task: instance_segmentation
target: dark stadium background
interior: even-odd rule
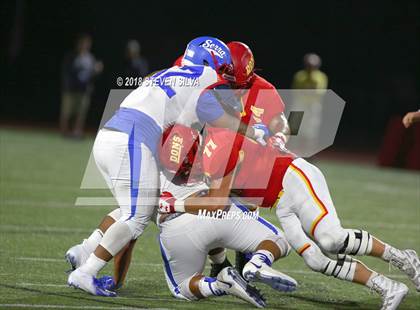
[[[323,61],[322,70],[327,73],[330,82],[329,87],[342,97],[347,103],[335,144],[351,148],[362,144],[378,147],[388,119],[394,114],[401,115],[408,111],[418,109],[419,61],[419,1],[385,1],[279,1],[271,3],[244,1],[235,4],[224,1],[146,1],[114,1],[4,1],[0,4],[1,52],[1,106],[0,121],[10,124],[22,124],[56,126],[60,107],[60,67],[64,54],[72,48],[77,34],[81,32],[91,33],[94,41],[93,53],[104,62],[105,72],[97,81],[92,105],[89,115],[89,127],[97,128],[110,88],[115,88],[118,68],[122,58],[126,41],[133,38],[141,42],[143,55],[148,58],[152,71],[169,66],[176,57],[181,54],[189,40],[200,35],[212,35],[227,41],[240,40],[249,44],[255,55],[257,67],[262,69],[261,74],[279,88],[289,88],[293,74],[301,67],[303,54],[313,51],[320,54]],[[10,58],[12,28],[15,22],[17,7],[22,6],[23,15],[18,25],[22,29],[20,50],[15,59]]]

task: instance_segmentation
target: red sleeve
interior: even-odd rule
[[[182,65],[182,63],[183,55],[182,55],[178,57],[173,64],[174,66],[178,66],[181,67]]]
[[[274,116],[280,113],[284,112],[285,106],[283,101],[276,88],[270,83],[266,80],[259,76],[258,75],[255,85],[259,91],[258,96],[256,100],[256,107],[264,110],[264,113],[262,115],[262,119],[263,123],[268,124]]]
[[[283,112],[285,107],[284,102],[273,85],[260,76],[257,75],[252,85],[245,98],[245,110],[246,112],[242,119],[245,123],[252,124],[261,122],[268,125],[272,118],[278,114]]]
[[[233,171],[237,164],[243,138],[236,137],[235,133],[225,129],[211,129],[206,139],[203,154],[203,169],[205,174],[212,179],[218,179],[228,174]]]

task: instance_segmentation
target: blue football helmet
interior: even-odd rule
[[[184,54],[183,59],[192,63],[196,65],[207,65],[217,71],[221,68],[227,66],[231,66],[231,57],[229,49],[225,43],[218,39],[213,37],[207,36],[203,36],[194,39],[188,44]]]

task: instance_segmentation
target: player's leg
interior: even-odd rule
[[[355,229],[344,229],[347,235],[343,244],[340,244],[341,247],[338,252],[339,254],[362,255],[367,255],[379,258],[389,263],[403,272],[409,277],[415,286],[417,291],[420,291],[420,260],[416,252],[410,249],[405,250],[401,250],[380,240],[366,231]]]
[[[297,283],[294,279],[270,267],[272,263],[280,258],[289,255],[290,247],[283,234],[282,231],[252,212],[248,212],[240,205],[232,204],[226,219],[217,220],[216,224],[220,242],[224,247],[245,253],[252,253],[252,258],[245,266],[242,273],[247,280],[262,282],[277,290],[284,291],[291,291],[296,289]]]
[[[85,263],[90,254],[94,251],[101,241],[104,234],[110,226],[118,220],[121,216],[121,209],[118,207],[106,215],[98,226],[87,239],[84,239],[81,243],[70,248],[66,253],[65,258],[70,263],[73,270]],[[113,195],[116,196],[114,189],[114,183],[109,172],[110,170],[108,166],[110,161],[106,156],[110,153],[109,149],[103,146],[102,141],[107,134],[103,134],[105,130],[98,133],[98,138],[95,142],[93,150],[97,168],[103,177]],[[125,147],[123,149],[117,156],[121,158],[120,160],[115,160],[122,165],[122,159],[126,152],[124,151]],[[124,135],[120,133],[124,142],[126,141]]]
[[[287,238],[289,242],[298,254],[302,257],[309,268],[316,272],[322,273],[328,276],[332,276],[338,279],[363,285],[375,291],[381,295],[383,301],[384,309],[395,309],[401,302],[408,291],[407,287],[403,284],[392,280],[369,269],[362,263],[344,254],[337,260],[327,257],[315,243],[307,236],[302,227],[299,219],[295,214],[282,212],[282,206],[280,200],[277,212],[278,216]]]
[[[153,213],[156,202],[158,183],[158,172],[156,163],[149,149],[142,144],[138,144],[126,134],[118,132],[101,130],[95,143],[94,150],[95,159],[99,165],[103,166],[113,185],[114,191],[121,210],[121,218],[109,227],[95,251],[90,255],[85,264],[80,267],[69,276],[69,284],[80,288],[93,294],[99,295],[95,282],[96,275],[129,241],[138,237],[143,231]]]
[[[252,257],[253,253],[244,253],[237,251],[235,253],[235,267],[239,272],[241,274],[243,273],[243,269],[244,267],[249,261]],[[269,233],[280,234],[282,233],[280,229],[270,222],[263,218],[258,216],[258,211],[253,211],[256,216],[255,217],[260,223],[267,231]],[[250,212],[246,207],[241,205],[240,200],[239,202],[236,198],[231,200],[235,203],[236,207],[240,209],[241,211],[249,213]]]
[[[232,265],[228,259],[226,253],[226,249],[224,248],[216,248],[209,251],[208,256],[211,263],[211,266],[210,277],[216,277],[219,273],[222,270],[227,267],[231,267]]]
[[[327,260],[319,248],[310,243],[306,234],[315,240],[324,252],[339,253],[347,237],[347,231],[342,228],[331,199],[325,179],[319,169],[300,158],[294,161],[283,179],[284,195],[280,198],[277,209],[277,214],[292,246],[301,254],[305,261],[313,270],[320,271],[327,275],[331,275],[337,278],[362,284],[372,288],[380,288],[384,303],[390,303],[391,307],[398,305],[409,289],[403,284],[389,279],[370,270],[361,263],[347,256],[343,256],[336,260]]]
[[[226,295],[233,295],[257,307],[262,308],[266,306],[265,300],[259,291],[247,283],[237,271],[237,270],[232,267],[226,267],[215,277],[207,277],[201,274],[198,274],[189,278],[186,282],[191,296],[191,300],[195,300],[214,296],[218,297]]]
[[[244,279],[231,267],[227,267],[220,272],[217,277],[206,277],[202,274],[204,269],[207,254],[209,247],[217,241],[217,237],[214,233],[214,228],[210,219],[199,219],[196,215],[185,214],[179,217],[160,224],[161,231],[160,238],[160,245],[166,279],[171,292],[175,297],[186,299],[191,301],[210,297],[218,297],[226,295],[233,295],[253,304],[257,306],[264,305],[261,295],[257,292],[251,290]]]
[[[296,211],[304,229],[312,238],[314,238],[323,251],[336,254],[363,255],[368,255],[380,258],[390,263],[406,273],[413,282],[418,290],[420,290],[420,261],[414,250],[407,250],[403,251],[381,241],[366,231],[353,229],[345,229],[342,227],[330,195],[326,181],[321,171],[316,167],[301,159],[294,161],[292,165],[292,172],[285,180],[285,187],[295,187],[290,191],[296,198],[297,204]]]
[[[94,257],[95,256],[103,261],[107,262],[121,250],[130,240],[135,239],[142,234],[154,213],[158,195],[158,169],[154,158],[150,150],[144,144],[129,146],[129,158],[125,160],[121,168],[113,178],[114,184],[114,188],[121,211],[121,215],[120,219],[110,226],[104,235],[99,245],[91,256],[93,265],[87,266],[86,270],[95,276],[99,270],[103,268]],[[123,169],[128,165],[129,169]]]
[[[103,235],[110,226],[116,221],[120,218],[120,209],[118,208],[112,211],[106,215],[96,229],[85,239],[79,244],[73,246],[66,252],[65,257],[67,261],[71,266],[72,270],[74,270],[80,266],[85,263],[90,254],[94,251],[99,244],[102,239]]]

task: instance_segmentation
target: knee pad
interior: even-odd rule
[[[333,260],[329,258],[322,253],[320,249],[313,245],[302,254],[306,264],[314,271],[320,272],[328,276],[333,276],[343,280],[352,281],[353,279],[357,263],[357,261],[346,255],[340,255],[337,260]]]
[[[178,287],[179,289],[179,293],[173,292],[172,293],[175,297],[189,300],[191,301],[198,300],[198,298],[191,292],[190,287],[190,283],[191,279],[195,276],[192,276],[182,282]]]
[[[316,239],[322,250],[329,253],[333,253],[335,254],[340,253],[340,251],[342,247],[347,235],[346,230],[340,227],[336,227],[335,229],[331,229],[330,231],[321,233]]]
[[[304,260],[308,267],[317,272],[323,272],[327,265],[329,264],[330,260],[329,258],[325,256],[317,246],[313,244],[311,244],[309,248],[302,253],[302,256]]]
[[[352,259],[350,256],[344,255],[339,255],[338,260],[330,260],[325,268],[324,267],[323,273],[328,276],[333,276],[340,279],[350,281],[350,282],[353,280],[355,271],[356,270],[357,260]]]
[[[155,210],[155,206],[141,206],[142,209],[137,211],[133,214],[128,213],[124,214],[122,213],[119,221],[127,224],[132,232],[133,236],[133,239],[137,239],[144,231],[151,220],[154,214]]]
[[[370,254],[372,248],[373,240],[371,235],[367,232],[362,230],[346,229],[347,236],[339,252],[341,254],[359,255],[363,255]]]
[[[267,237],[266,240],[269,240],[277,244],[281,252],[281,257],[285,257],[286,256],[290,253],[291,247],[287,240],[283,237],[276,235],[271,235]]]
[[[133,239],[132,233],[130,229],[126,223],[118,222],[118,221],[111,225],[104,235],[100,243],[100,245],[104,248],[113,256],[115,256],[129,241]]]
[[[121,212],[120,208],[116,208],[118,209],[115,209],[106,215],[112,218],[116,221],[118,221],[119,220],[121,216]]]

